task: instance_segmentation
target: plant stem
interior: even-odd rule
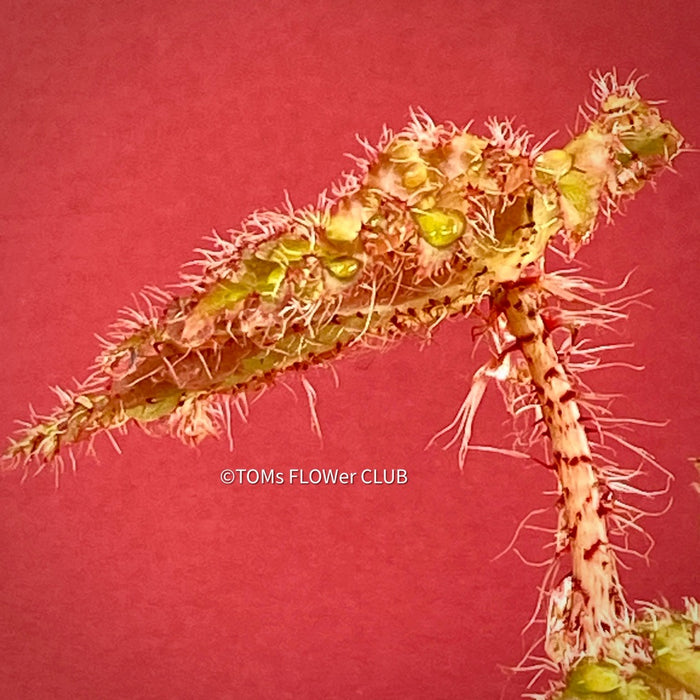
[[[527,362],[532,383],[536,392],[551,445],[553,466],[558,476],[561,494],[559,518],[559,536],[571,559],[571,590],[563,623],[566,656],[582,654],[597,656],[605,647],[605,641],[617,632],[629,618],[629,611],[625,602],[618,576],[615,557],[608,538],[606,516],[609,506],[602,497],[607,490],[594,464],[591,448],[582,422],[574,386],[569,378],[544,322],[542,314],[544,294],[534,286],[507,285],[502,288],[497,300],[506,317],[510,332]]]

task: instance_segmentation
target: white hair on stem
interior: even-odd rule
[[[603,292],[619,291],[627,286],[629,275],[618,285],[607,290],[598,290],[593,280],[579,278],[569,271],[543,275],[538,282],[556,324],[552,331],[560,336],[557,352],[577,397],[582,412],[581,419],[591,424],[598,440],[591,443],[593,461],[601,486],[601,507],[606,509],[611,552],[622,568],[627,568],[624,558],[632,555],[648,562],[655,541],[638,522],[643,517],[665,513],[671,506],[670,500],[660,512],[650,513],[638,505],[622,502],[621,497],[646,499],[667,495],[672,475],[648,452],[620,434],[639,426],[660,427],[666,423],[633,418],[614,418],[608,404],[615,396],[595,394],[580,378],[581,374],[608,367],[618,367],[638,371],[643,368],[627,362],[601,360],[601,354],[630,347],[627,343],[595,343],[579,336],[580,330],[594,326],[611,329],[615,321],[626,320],[630,306],[637,303],[645,293],[628,295],[611,300],[593,299]],[[454,420],[434,436],[429,445],[450,431],[455,431],[445,448],[459,443],[459,462],[462,469],[472,438],[474,416],[490,379],[495,379],[513,417],[523,421],[513,443],[530,447],[542,439],[537,397],[516,358],[511,355],[508,336],[503,326],[491,317],[485,335],[492,347],[492,358],[475,372],[470,389]],[[551,509],[535,508],[521,520],[507,546],[493,559],[498,559],[510,552],[530,566],[547,568],[534,611],[522,634],[534,625],[545,624],[552,636],[560,615],[552,613],[551,600],[553,581],[568,558],[564,545],[566,532],[557,533],[556,553],[550,558],[539,562],[524,554],[519,543],[525,532],[553,531],[532,521]],[[542,666],[542,658],[534,654],[541,641],[534,644],[516,669],[534,671],[537,679],[545,672],[567,667],[576,660],[575,654],[567,649],[555,664],[550,660]],[[651,466],[665,477],[665,484],[658,488],[642,488],[629,482],[646,473],[645,466]],[[617,458],[620,449],[637,458],[637,466],[631,469],[619,465]],[[625,626],[632,618],[630,608],[620,608],[619,624]],[[601,640],[586,642],[604,648],[605,634],[600,630]],[[545,599],[550,599],[550,611],[542,617]],[[491,447],[491,451],[504,451],[499,447]],[[519,456],[533,457],[517,450]]]
[[[308,401],[312,431],[316,434],[320,441],[323,442],[323,437],[321,428],[316,409],[317,401],[317,394],[314,388],[305,376],[301,375],[300,378],[306,394]]]

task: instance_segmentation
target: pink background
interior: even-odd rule
[[[524,651],[520,633],[532,610],[543,570],[526,567],[513,553],[489,562],[506,545],[523,515],[552,501],[541,493],[553,484],[542,468],[497,456],[473,455],[460,475],[455,451],[422,450],[431,436],[453,418],[479,360],[472,359],[469,322],[446,323],[426,350],[410,339],[383,353],[340,360],[338,390],[329,371],[311,371],[325,437],[323,447],[309,429],[309,415],[298,379],[292,379],[299,401],[281,387],[268,392],[252,409],[249,425],[235,420],[236,450],[229,454],[225,439],[195,449],[133,432],[116,456],[106,440],[98,441],[100,464],[85,458],[57,492],[46,475],[19,486],[14,474],[1,480],[0,696],[10,698],[493,698],[517,698],[528,678],[506,676],[498,667],[516,664]],[[376,141],[384,123],[400,129],[411,105],[420,105],[437,119],[480,125],[489,115],[516,116],[541,138],[561,128],[552,144],[563,145],[578,106],[589,94],[588,71],[616,66],[623,76],[635,67],[650,76],[641,84],[644,96],[669,100],[664,110],[691,142],[699,144],[698,7],[690,3],[621,3],[409,2],[182,2],[56,3],[45,1],[3,3],[0,117],[2,320],[0,435],[8,434],[31,400],[39,411],[53,405],[48,386],[83,376],[98,348],[94,338],[144,284],[177,282],[177,270],[212,227],[224,232],[255,208],[277,207],[286,187],[296,205],[305,205],[351,164],[342,154],[357,151],[356,131]],[[656,192],[645,190],[613,227],[604,227],[580,257],[593,275],[615,284],[633,267],[632,292],[653,287],[652,308],[635,308],[615,340],[636,343],[623,357],[646,367],[644,373],[613,369],[590,379],[601,389],[622,393],[616,412],[672,422],[664,429],[640,427],[634,436],[676,474],[670,513],[645,522],[657,543],[649,564],[627,557],[634,570],[622,573],[631,599],[698,594],[699,499],[689,486],[696,475],[688,458],[700,454],[697,365],[698,156],[692,153],[677,160],[678,175],[664,174]],[[406,486],[305,487],[221,485],[223,467],[287,468],[407,468]],[[493,389],[475,424],[477,443],[508,445],[509,424]],[[532,532],[521,544],[530,557],[543,559],[548,535]]]

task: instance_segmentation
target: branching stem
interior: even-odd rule
[[[564,552],[568,550],[571,561],[571,588],[558,620],[548,620],[549,632],[554,626],[563,637],[554,646],[566,656],[582,653],[597,656],[604,648],[605,642],[629,621],[629,610],[625,602],[618,576],[615,556],[609,541],[606,519],[609,506],[603,497],[606,489],[596,468],[578,405],[576,391],[564,367],[542,317],[543,293],[535,286],[510,285],[501,288],[497,301],[507,320],[509,328],[527,362],[532,383],[536,391],[551,444],[552,460],[558,476],[561,495],[559,518],[559,532]],[[550,640],[549,655],[558,655],[551,647],[554,640]]]

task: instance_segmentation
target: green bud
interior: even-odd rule
[[[656,666],[682,685],[688,690],[700,695],[700,650],[695,649],[692,635],[691,622],[677,621],[660,626],[651,636],[652,645],[656,653]]]
[[[335,258],[329,259],[324,261],[324,265],[331,275],[340,280],[346,281],[352,279],[356,274],[360,268],[361,264],[357,259],[350,256],[340,256]]]
[[[570,171],[573,163],[573,158],[569,153],[561,149],[554,149],[542,153],[534,160],[534,174],[537,184],[547,185],[557,181],[563,176]]]
[[[445,210],[436,208],[425,211],[414,210],[413,216],[417,223],[422,237],[433,246],[438,248],[447,246],[461,237],[464,232],[466,225],[465,217],[460,211],[451,209]]]
[[[403,186],[409,190],[415,189],[424,184],[428,177],[428,170],[424,160],[416,160],[408,165],[403,172],[402,181]]]
[[[571,691],[579,693],[609,693],[621,687],[622,681],[617,667],[610,663],[603,661],[597,662],[590,658],[584,658],[576,665],[571,674],[568,687]]]
[[[658,700],[659,696],[641,679],[634,678],[624,686],[624,692],[620,696],[626,700]]]
[[[586,235],[593,224],[598,210],[598,200],[600,184],[599,180],[589,174],[575,170],[571,170],[559,179],[558,187],[561,194],[560,203],[564,221],[566,227],[581,236]]]
[[[678,146],[677,140],[663,126],[656,129],[632,132],[620,135],[620,139],[623,145],[632,153],[641,158],[658,157],[664,157],[674,155]]]

